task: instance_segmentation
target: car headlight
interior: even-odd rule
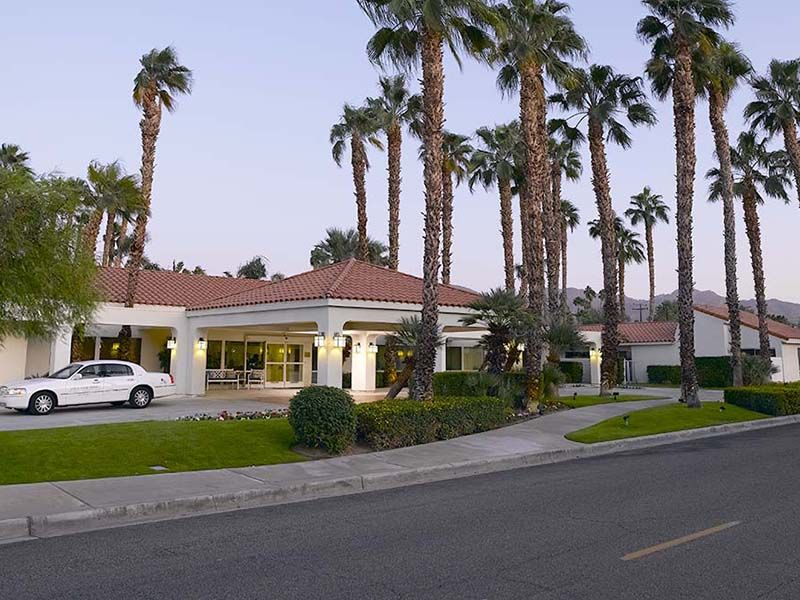
[[[5,388],[5,395],[12,396],[24,396],[28,391],[24,388]],[[0,390],[1,394],[3,390]]]

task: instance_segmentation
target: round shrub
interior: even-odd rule
[[[351,445],[355,437],[356,427],[355,404],[349,393],[341,389],[323,386],[304,388],[291,399],[289,410],[289,421],[294,431],[297,441],[311,447],[318,447],[334,454],[341,453]]]

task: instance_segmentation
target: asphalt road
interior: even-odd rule
[[[777,428],[606,457],[380,492],[138,526],[0,546],[0,598],[19,600],[30,598],[152,598],[379,599],[383,598],[532,599],[746,599],[800,598],[800,425]],[[703,531],[704,537],[660,549],[653,546]]]

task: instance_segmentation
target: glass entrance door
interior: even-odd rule
[[[267,343],[266,360],[266,384],[270,387],[303,387],[303,345],[287,343]]]

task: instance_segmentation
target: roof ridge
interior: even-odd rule
[[[345,266],[339,274],[325,292],[325,297],[330,298],[335,292],[337,288],[350,271],[355,263],[357,259],[351,258],[346,261]]]
[[[169,276],[193,278],[202,278],[215,279],[224,281],[239,280],[240,282],[249,281],[257,282],[259,280],[248,280],[247,278],[237,277],[231,277],[224,275],[217,275],[193,273],[186,273],[174,271],[170,269],[149,270],[145,269],[140,269],[140,272],[161,273]],[[106,271],[110,272],[119,271],[128,271],[127,267],[102,266],[98,266],[98,271],[101,272]]]
[[[187,308],[190,308],[218,301],[226,298],[256,291],[273,284],[273,282],[269,281],[262,281],[262,285],[256,286],[246,290],[241,290],[225,294],[195,303]]]

